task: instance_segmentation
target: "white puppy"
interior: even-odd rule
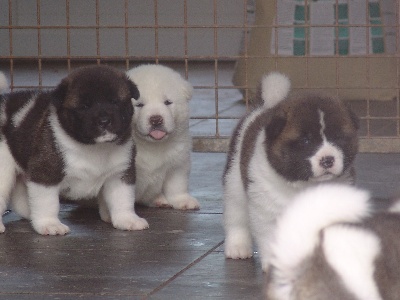
[[[140,96],[139,100],[132,99],[135,109],[133,120],[133,136],[137,146],[136,167],[137,172],[136,191],[137,202],[150,206],[161,207],[172,207],[178,209],[199,209],[199,202],[188,193],[188,180],[190,169],[191,138],[189,131],[189,109],[188,102],[191,98],[193,89],[191,85],[172,69],[159,65],[143,65],[127,71],[128,77],[138,85]]]

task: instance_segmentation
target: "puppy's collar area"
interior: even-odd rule
[[[310,181],[317,182],[321,182],[331,180],[335,178],[336,177],[338,177],[335,174],[328,172],[325,173],[319,176],[310,178]]]
[[[107,131],[105,133],[100,136],[96,138],[95,137],[95,142],[97,143],[114,142],[118,137],[115,133],[111,133]]]

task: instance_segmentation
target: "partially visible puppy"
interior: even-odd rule
[[[371,214],[371,206],[369,194],[365,191],[348,186],[327,184],[307,190],[297,196],[279,219],[272,247],[272,257],[266,286],[267,300],[376,300],[381,299],[390,300],[399,299],[400,291],[399,277],[400,273],[400,213],[397,209]]]
[[[111,222],[116,229],[133,230],[148,228],[148,223],[134,212],[135,160],[135,147],[131,137],[131,126],[133,110],[131,98],[139,99],[139,92],[135,84],[126,77],[125,73],[107,66],[92,66],[78,69],[72,72],[52,91],[24,91],[1,95],[0,111],[0,216],[4,213],[11,197],[11,207],[22,216],[31,219],[32,227],[39,233],[45,235],[63,235],[69,232],[69,227],[61,223],[58,217],[60,194],[72,200],[77,200],[99,196],[101,217],[105,221]],[[0,218],[0,232],[4,232],[5,228]]]
[[[2,72],[0,72],[0,94],[6,92],[8,88],[8,82],[6,77],[4,73]]]
[[[276,219],[296,194],[305,188],[323,182],[344,182],[352,184],[353,164],[358,148],[358,140],[357,136],[358,120],[345,104],[338,99],[326,97],[318,94],[300,94],[290,93],[290,80],[280,73],[271,73],[263,78],[260,91],[263,105],[253,110],[239,122],[232,137],[223,179],[224,196],[225,254],[229,259],[247,258],[252,256],[252,234],[258,246],[264,272],[269,264],[269,252],[268,241],[275,225]]]
[[[167,67],[159,65],[143,65],[127,71],[128,77],[136,83],[140,92],[140,99],[132,99],[136,110],[133,119],[133,137],[137,147],[136,168],[138,175],[136,185],[136,200],[144,205],[159,207],[172,207],[178,209],[199,209],[199,202],[188,193],[188,180],[190,171],[191,137],[189,131],[189,101],[192,96],[192,86],[175,71]]]

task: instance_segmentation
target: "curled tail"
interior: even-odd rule
[[[369,193],[351,186],[336,184],[324,184],[306,190],[298,195],[289,206],[278,221],[275,235],[275,239],[271,246],[272,252],[271,263],[283,277],[288,279],[295,275],[296,267],[307,257],[312,254],[319,241],[319,232],[324,228],[333,224],[341,222],[355,222],[359,221],[370,214],[371,210],[369,201],[370,197]]]
[[[0,72],[0,94],[5,93],[8,89],[8,82],[6,77],[4,73],[2,72]]]
[[[264,75],[261,81],[261,97],[263,101],[264,107],[271,108],[278,104],[281,101],[286,98],[290,90],[291,85],[290,81],[288,77],[280,73],[276,72],[271,72],[271,73]]]

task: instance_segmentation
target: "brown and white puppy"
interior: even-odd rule
[[[400,216],[399,205],[388,211],[379,212],[372,214],[369,194],[365,191],[348,186],[336,184],[328,184],[311,188],[298,195],[284,212],[278,221],[272,247],[271,264],[267,278],[266,291],[268,300],[384,300],[392,300],[399,299],[400,291],[399,277],[400,273]]]
[[[317,94],[289,94],[290,80],[280,73],[272,73],[263,78],[260,93],[264,104],[253,110],[240,121],[232,136],[228,157],[223,179],[224,196],[225,255],[230,259],[247,258],[252,256],[252,234],[258,246],[264,271],[269,266],[269,251],[268,242],[277,217],[297,193],[309,186],[325,182],[343,182],[352,183],[352,164],[358,149],[357,131],[358,127],[357,119],[344,103],[338,99],[325,97]]]
[[[31,220],[33,228],[39,233],[45,235],[65,235],[70,229],[59,221],[59,195],[72,200],[99,197],[101,218],[112,223],[114,227],[125,230],[137,230],[147,228],[148,223],[134,212],[135,160],[135,147],[131,137],[131,125],[133,110],[131,98],[139,98],[139,92],[135,84],[122,72],[108,66],[92,66],[78,69],[72,72],[52,91],[23,91],[2,95],[0,105],[0,216],[6,209],[11,198],[11,208],[21,215]],[[0,220],[0,233],[6,229]]]

